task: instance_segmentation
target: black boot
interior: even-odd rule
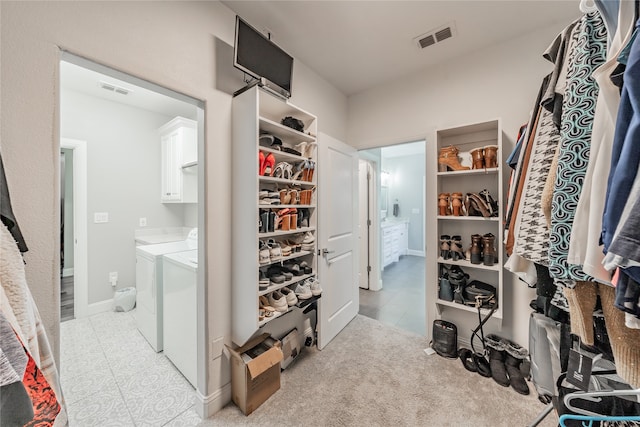
[[[516,343],[505,339],[502,340],[505,347],[505,363],[511,387],[517,392],[524,395],[529,395],[529,389],[524,376],[521,370],[521,366],[527,357],[527,350]]]
[[[449,282],[454,292],[454,301],[461,304],[465,304],[464,295],[464,288],[466,287],[469,276],[459,267],[455,265],[451,267],[449,274]]]
[[[505,364],[505,350],[502,338],[494,334],[490,334],[484,338],[489,351],[489,360],[491,375],[495,382],[507,388],[510,384]]]

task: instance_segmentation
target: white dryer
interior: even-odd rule
[[[194,387],[197,387],[197,285],[198,251],[194,250],[165,255],[163,259],[163,308],[164,319],[163,330],[164,354]]]
[[[175,242],[140,246],[136,247],[136,280],[137,296],[135,317],[138,329],[156,352],[163,351],[163,255],[197,249],[197,229],[193,229],[186,240]]]

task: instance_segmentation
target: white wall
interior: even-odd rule
[[[60,98],[60,133],[62,137],[87,141],[88,283],[88,304],[95,303],[113,298],[115,290],[135,285],[135,252],[134,231],[139,228],[139,218],[146,217],[148,228],[180,227],[184,225],[184,204],[164,204],[160,202],[160,171],[161,159],[158,129],[174,117],[63,89]],[[95,212],[108,212],[109,223],[94,223],[93,218]],[[118,272],[118,284],[115,289],[108,283],[109,272]]]
[[[389,208],[387,218],[393,218],[393,206],[397,198],[399,208],[399,218],[405,218],[409,220],[408,239],[408,249],[424,253],[423,237],[424,233],[423,190],[423,178],[425,174],[425,164],[424,155],[414,155],[383,158],[382,169],[391,174],[391,181],[389,187]],[[414,208],[418,208],[418,213],[413,213]]]
[[[70,2],[62,1],[24,2],[1,1],[0,6],[0,44],[1,129],[2,153],[14,209],[30,249],[26,256],[27,277],[47,331],[57,354],[59,347],[59,219],[58,160],[59,152],[58,69],[60,48],[187,95],[205,102],[206,151],[207,301],[206,329],[208,342],[221,336],[229,344],[230,318],[230,220],[231,96],[216,86],[219,62],[216,55],[216,38],[233,45],[235,14],[219,2]],[[296,62],[294,78],[294,103],[318,115],[318,130],[345,140],[347,100],[302,64]],[[218,353],[212,355],[206,345],[207,379],[197,387],[200,393],[217,405],[223,386],[229,383],[228,362]]]
[[[349,98],[348,142],[358,148],[369,148],[425,138],[428,144],[433,143],[434,133],[436,129],[483,121],[500,117],[505,135],[503,142],[503,159],[513,149],[518,127],[527,121],[543,77],[551,71],[551,64],[542,58],[542,53],[565,25],[557,25],[542,29],[440,65],[420,73],[372,89]],[[488,326],[524,345],[528,345],[529,302],[536,293],[505,270],[504,315],[501,331],[498,322],[491,321]],[[467,327],[461,328],[459,324],[459,332],[468,336]],[[427,213],[436,201],[427,201]],[[469,325],[474,325],[474,319],[467,319]],[[505,173],[505,188],[509,174]],[[546,3],[544,7],[551,7],[552,3]],[[436,212],[435,206],[431,211]]]

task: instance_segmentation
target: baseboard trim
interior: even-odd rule
[[[110,299],[87,305],[86,315],[89,316],[105,312],[111,311],[113,308],[113,299]]]
[[[199,391],[196,391],[196,411],[203,420],[210,417],[219,411],[231,401],[231,383],[229,383],[224,386],[213,393],[207,396],[202,395]]]
[[[73,276],[74,274],[74,268],[64,268],[62,272],[62,276],[65,277]]]
[[[411,255],[416,256],[423,257],[425,256],[425,252],[423,251],[421,251],[409,249],[408,248],[407,255]]]

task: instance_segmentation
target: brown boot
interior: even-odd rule
[[[458,155],[459,151],[456,147],[450,146],[441,149],[439,155],[438,164],[439,162],[439,172],[445,172],[449,169],[454,171],[463,170],[469,170],[469,167],[463,166],[459,163]]]
[[[484,158],[484,150],[483,148],[479,148],[474,150],[473,149],[470,153],[472,158],[473,165],[472,169],[482,169],[485,167]]]
[[[489,232],[482,237],[483,249],[483,264],[487,266],[491,266],[498,261],[496,251],[494,246],[495,236]]]
[[[482,254],[483,250],[482,245],[482,236],[478,234],[474,234],[471,236],[472,244],[469,251],[469,257],[471,264],[482,264]]]
[[[438,205],[439,209],[439,215],[441,216],[445,216],[450,215],[450,194],[448,193],[440,193],[438,197],[439,199]]]
[[[484,147],[484,162],[486,168],[494,168],[498,167],[498,159],[497,155],[498,147],[494,145]]]
[[[463,197],[462,193],[451,193],[451,200],[452,212],[453,216],[461,216],[462,214],[462,210],[463,202],[462,204]]]

